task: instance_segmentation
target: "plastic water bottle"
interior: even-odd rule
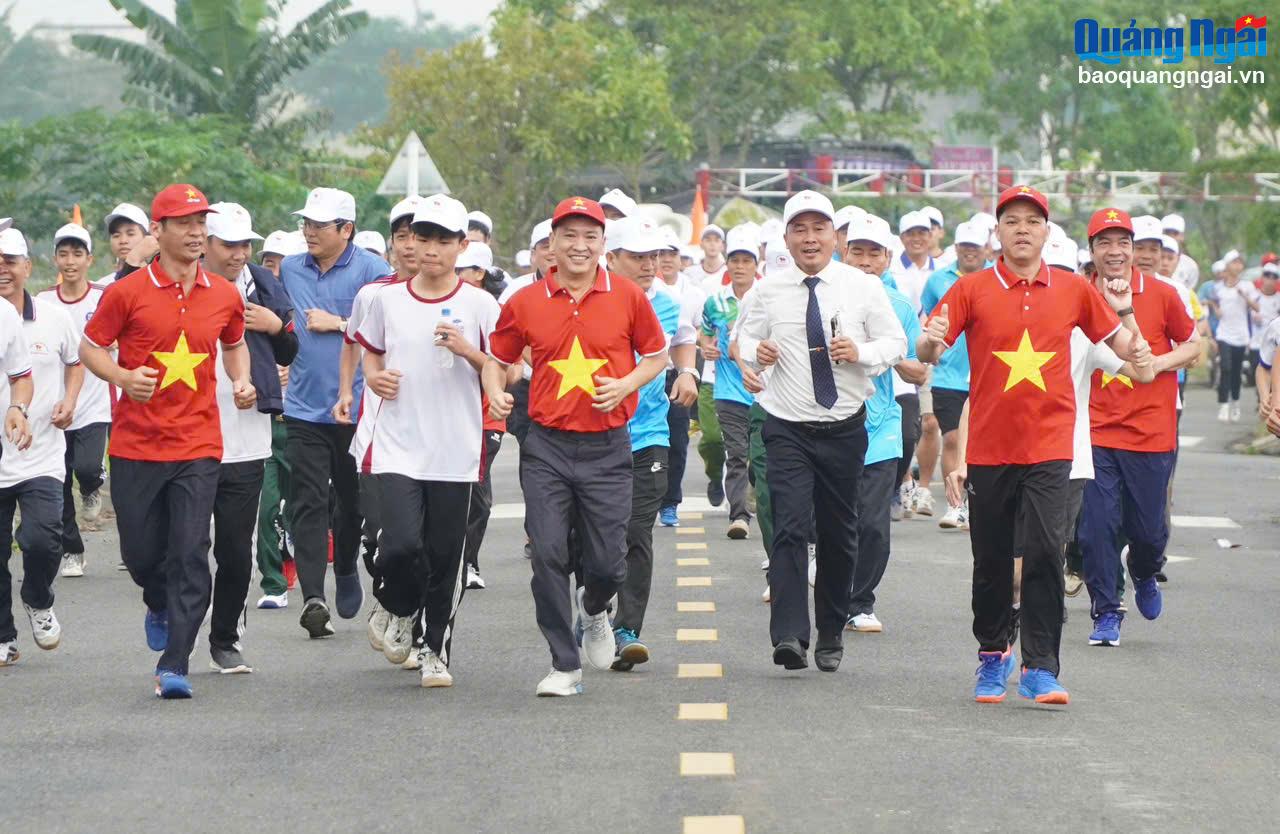
[[[443,339],[440,335],[436,337],[437,351],[437,363],[440,368],[452,368],[454,363],[454,353],[443,343]],[[450,321],[452,317],[451,311],[448,307],[441,310],[441,321]],[[455,324],[457,320],[452,320]]]

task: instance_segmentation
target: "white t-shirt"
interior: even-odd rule
[[[104,380],[86,370],[83,385],[78,398],[75,415],[69,429],[76,430],[97,423],[110,423],[112,419],[112,387]],[[40,293],[37,298],[59,307],[68,313],[78,337],[83,337],[84,327],[96,310],[103,296],[103,287],[89,283],[87,291],[77,300],[69,301],[63,296],[61,286],[56,286]]]
[[[511,279],[508,283],[499,296],[498,301],[499,305],[505,305],[510,298],[519,290],[531,285],[538,279],[536,271]]]
[[[904,254],[894,257],[890,263],[890,272],[898,286],[899,290],[910,300],[917,315],[921,313],[921,300],[923,289],[929,277],[939,268],[932,257],[928,258],[922,268],[917,266]]]
[[[1263,336],[1269,325],[1280,316],[1280,290],[1270,295],[1267,295],[1259,291],[1254,294],[1254,298],[1259,307],[1259,311],[1251,313],[1252,325],[1252,333],[1250,347],[1255,350],[1259,350],[1262,346]]]
[[[38,477],[52,477],[62,482],[65,475],[65,435],[51,423],[54,408],[65,394],[64,376],[66,367],[79,364],[78,352],[80,340],[69,315],[54,304],[37,298],[32,300],[33,318],[20,323],[28,347],[34,387],[33,399],[28,409],[28,422],[33,438],[31,446],[24,451],[18,450],[7,437],[3,438],[3,454],[0,458],[0,487],[7,488]],[[9,402],[9,378],[6,374],[0,382],[0,402]],[[16,311],[10,302],[0,300],[3,309],[16,315]]]
[[[358,471],[365,473],[369,472],[366,459],[366,454],[373,436],[374,418],[383,400],[366,384],[363,389],[362,401],[357,414],[356,430],[348,451],[355,461]],[[363,286],[354,299],[344,338],[349,343],[356,343],[356,336],[368,310],[373,295],[396,281],[382,279]]]
[[[1181,253],[1174,271],[1173,280],[1194,292],[1199,283],[1200,271],[1196,262],[1185,253]]]
[[[0,303],[0,363],[7,378],[16,378],[31,373],[32,365],[22,319],[11,304]]]
[[[684,274],[698,287],[702,290],[704,296],[709,297],[719,290],[723,284],[724,275],[727,270],[727,263],[723,261],[718,269],[711,271],[706,270],[702,261],[697,261],[685,270]]]
[[[388,285],[373,296],[355,338],[368,350],[384,354],[386,367],[402,371],[397,398],[383,401],[375,413],[370,455],[372,474],[396,473],[420,481],[474,482],[478,480],[483,426],[480,373],[461,357],[453,356],[451,367],[442,367],[440,357],[445,348],[434,343],[434,330],[441,320],[452,322],[472,345],[485,352],[501,309],[492,295],[460,281],[454,291],[439,299],[423,299],[413,292],[410,281]]]
[[[216,398],[219,411],[223,448],[222,463],[226,464],[268,459],[271,455],[272,433],[272,417],[257,410],[256,406],[242,410],[235,406],[232,382],[223,364],[223,345],[219,342],[217,352],[216,379]],[[243,301],[247,301],[247,296],[253,287],[253,276],[246,265],[236,280],[235,284]]]
[[[1070,342],[1072,378],[1075,396],[1075,418],[1073,436],[1073,458],[1069,478],[1074,479],[1094,479],[1094,468],[1092,458],[1090,410],[1090,399],[1091,379],[1094,371],[1100,369],[1106,374],[1116,375],[1124,363],[1106,343],[1092,343],[1079,327],[1073,329]]]
[[[1244,347],[1250,345],[1249,318],[1251,311],[1245,298],[1254,298],[1260,294],[1252,285],[1241,281],[1233,287],[1228,287],[1225,282],[1218,282],[1213,288],[1213,297],[1218,306],[1218,317],[1219,321],[1215,337],[1218,342],[1237,347]]]
[[[1262,365],[1271,369],[1280,358],[1280,321],[1280,317],[1272,321],[1263,334],[1260,350],[1260,360]]]

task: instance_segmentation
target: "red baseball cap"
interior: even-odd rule
[[[1130,235],[1134,234],[1133,222],[1129,214],[1125,211],[1113,208],[1105,208],[1097,211],[1092,215],[1087,228],[1087,236],[1090,240],[1100,233],[1109,229],[1119,229],[1127,231]]]
[[[997,201],[995,213],[998,218],[1004,208],[1010,203],[1016,200],[1026,200],[1037,206],[1047,219],[1049,218],[1049,210],[1047,198],[1040,192],[1026,185],[1017,185],[1004,190],[1000,195]]]
[[[574,216],[580,216],[594,221],[603,227],[606,219],[602,208],[598,202],[582,197],[571,197],[563,200],[556,206],[551,219],[551,224],[553,228],[565,219]]]
[[[1268,252],[1261,257],[1261,265],[1266,266],[1264,265],[1280,263],[1280,257],[1274,252]]]
[[[207,213],[212,211],[204,194],[190,184],[174,184],[166,187],[157,194],[151,203],[151,219],[157,222],[164,219],[186,216],[199,213]]]

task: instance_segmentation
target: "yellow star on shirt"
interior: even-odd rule
[[[595,395],[594,372],[606,364],[608,360],[585,357],[578,337],[575,335],[568,357],[563,359],[551,360],[547,363],[562,376],[556,399],[560,399],[576,389],[581,389],[590,395]]]
[[[1009,366],[1010,372],[1003,390],[1007,392],[1021,381],[1027,381],[1044,391],[1046,387],[1041,368],[1057,354],[1053,352],[1039,352],[1034,350],[1028,330],[1024,330],[1017,351],[993,351],[993,355]]]
[[[157,390],[162,390],[179,381],[184,382],[193,392],[198,389],[194,370],[208,358],[208,353],[192,353],[189,349],[185,333],[181,331],[173,352],[154,351],[152,355],[165,367],[165,375]]]
[[[1103,371],[1101,386],[1104,388],[1113,381],[1117,381],[1130,389],[1134,387],[1131,379],[1125,375],[1121,374],[1113,376]]]

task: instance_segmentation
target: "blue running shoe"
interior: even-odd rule
[[[979,652],[980,665],[976,673],[978,678],[975,688],[975,701],[982,703],[1001,703],[1006,697],[1006,662],[1004,653],[998,652]]]
[[[672,506],[662,507],[659,514],[660,524],[665,527],[679,527],[679,521],[676,506]]]
[[[1045,669],[1025,669],[1022,674],[1019,686],[1019,693],[1023,698],[1033,699],[1036,703],[1064,705],[1069,704],[1069,695],[1067,691],[1058,681],[1055,675]]]
[[[1003,674],[1003,680],[1008,681],[1014,674],[1018,668],[1016,651],[1011,646],[1002,654]]]
[[[1155,575],[1143,580],[1135,580],[1135,587],[1134,592],[1136,605],[1143,617],[1149,620],[1156,620],[1162,612],[1162,593],[1158,585],[1158,579]]]
[[[167,611],[156,612],[148,609],[145,617],[144,624],[147,645],[153,651],[161,652],[167,648],[168,636],[168,626]]]
[[[161,671],[157,673],[155,692],[156,696],[162,699],[190,699],[192,695],[192,687],[186,675],[168,671]]]
[[[629,670],[632,666],[647,662],[649,658],[649,650],[634,631],[624,628],[616,628],[615,632],[616,654],[618,660],[612,668],[623,671]],[[619,669],[619,665],[625,665],[627,669]]]
[[[1114,647],[1120,645],[1120,631],[1123,618],[1123,614],[1116,612],[1107,612],[1100,615],[1095,621],[1094,629],[1089,639],[1089,646],[1110,646]]]

